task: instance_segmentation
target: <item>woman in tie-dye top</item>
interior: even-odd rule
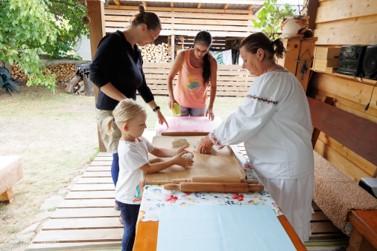
[[[170,108],[173,108],[174,103],[179,103],[181,111],[181,116],[202,116],[206,115],[211,121],[214,117],[213,110],[213,106],[216,94],[217,70],[217,62],[209,52],[212,40],[210,33],[201,30],[196,36],[194,40],[194,48],[181,51],[177,56],[168,78],[168,88],[170,100],[169,103]],[[207,87],[210,87],[210,98],[207,110],[206,107]],[[173,90],[173,79],[178,72],[178,81]]]

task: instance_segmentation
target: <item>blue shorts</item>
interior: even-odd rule
[[[185,107],[181,106],[180,109],[181,107],[181,112],[180,116],[204,116],[205,112],[205,108],[193,108]]]

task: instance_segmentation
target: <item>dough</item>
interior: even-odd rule
[[[187,146],[187,147],[189,146],[189,142],[185,139],[181,138],[182,139],[176,139],[173,141],[172,142],[172,147],[174,148],[178,148],[183,146]]]
[[[189,152],[186,153],[182,155],[183,158],[193,160],[194,156],[193,153]]]

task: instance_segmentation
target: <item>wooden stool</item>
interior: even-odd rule
[[[23,176],[23,170],[21,165],[20,158],[17,156],[0,156],[0,202],[5,202],[9,203],[12,201],[13,197],[12,186],[16,184]]]

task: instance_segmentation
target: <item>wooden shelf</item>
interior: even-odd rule
[[[377,80],[368,79],[359,77],[342,74],[333,72],[319,71],[321,70],[314,69],[312,68],[311,70],[316,73],[319,73],[331,75],[346,79],[351,80],[364,84],[375,86],[377,85]]]

